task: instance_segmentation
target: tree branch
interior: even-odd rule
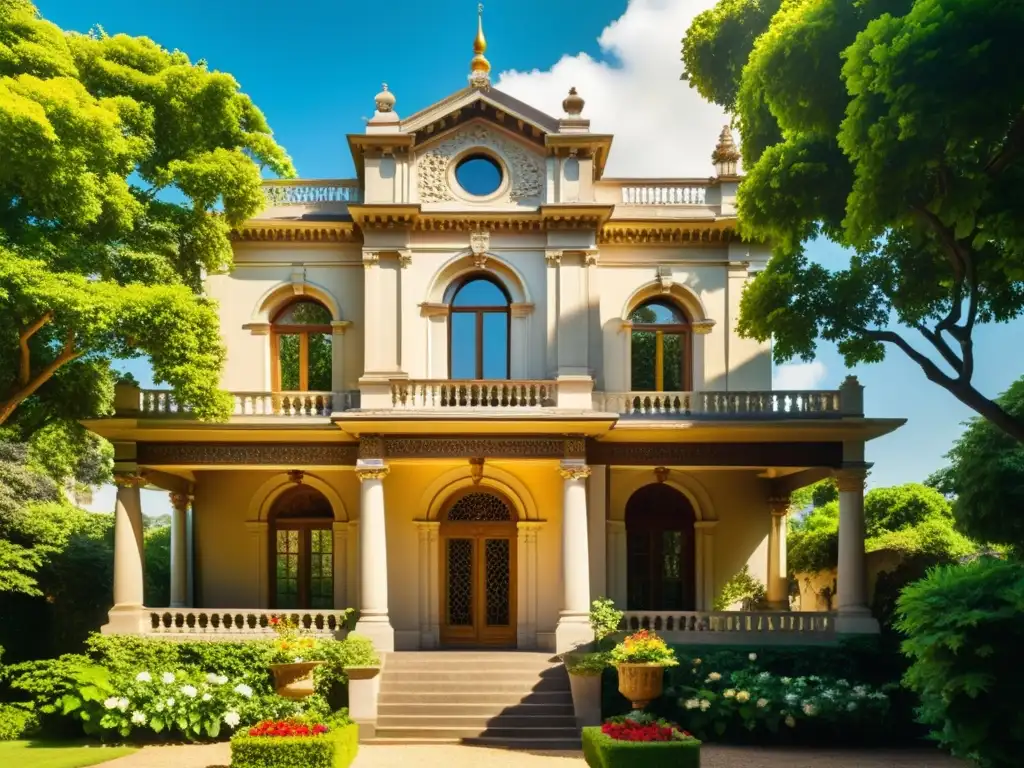
[[[887,330],[874,330],[862,328],[856,330],[869,339],[893,344],[900,348],[905,354],[921,367],[928,379],[947,389],[954,385],[956,380],[942,372],[935,363],[922,353],[913,347],[909,342],[896,332]]]
[[[28,344],[29,340],[44,326],[52,320],[53,316],[53,312],[47,312],[19,333],[20,360],[18,381],[21,386],[27,385],[30,380],[30,350]]]
[[[47,381],[51,378],[60,367],[82,355],[85,351],[76,351],[75,346],[75,330],[68,330],[64,345],[58,356],[33,378],[27,383],[22,385],[12,393],[8,399],[0,402],[0,425],[4,424],[20,403],[33,394]]]
[[[941,336],[941,330],[933,331],[922,323],[917,323],[913,325],[933,346],[951,366],[956,371],[958,375],[962,375],[963,369],[963,364],[961,360]],[[939,327],[941,329],[941,323]]]
[[[985,170],[989,175],[994,176],[1002,172],[1021,152],[1024,147],[1024,110],[1023,108],[1012,122],[1005,141],[1000,149],[986,165]]]

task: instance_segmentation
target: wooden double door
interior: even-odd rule
[[[443,645],[470,645],[514,647],[516,643],[516,554],[517,531],[514,520],[448,520],[441,523],[440,538],[442,571],[440,604],[442,611],[440,640]]]

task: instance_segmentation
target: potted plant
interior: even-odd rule
[[[277,636],[274,642],[270,668],[274,678],[276,691],[279,695],[293,699],[302,699],[314,694],[314,670],[325,662],[310,659],[317,654],[319,643],[317,638],[302,630],[294,620],[288,617],[272,616],[269,621]]]
[[[651,631],[642,629],[626,638],[612,649],[610,657],[618,673],[620,693],[628,699],[635,710],[641,710],[653,700],[658,698],[662,693],[664,668],[678,664],[674,651],[668,647],[664,640]]]
[[[582,742],[584,757],[588,766],[592,768],[629,768],[640,765],[650,768],[699,768],[701,742],[675,724],[639,712],[625,716],[612,718],[599,727],[587,727],[583,729]]]
[[[585,654],[574,654],[564,660],[569,675],[570,685],[577,727],[597,726],[601,724],[601,683],[603,671],[609,666],[607,653],[589,653]]]

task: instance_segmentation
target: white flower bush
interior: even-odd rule
[[[223,729],[234,730],[243,722],[250,723],[266,718],[279,718],[302,714],[302,704],[276,696],[254,697],[253,687],[243,681],[229,681],[226,676],[214,673],[166,672],[156,676],[143,669],[124,682],[112,681],[104,668],[95,668],[79,689],[78,696],[66,696],[63,705],[65,714],[78,713],[88,734],[116,733],[124,738],[140,733],[175,735],[190,740],[220,737]]]
[[[684,711],[680,716],[680,725],[700,738],[720,737],[727,732],[741,729],[752,732],[763,729],[774,734],[781,729],[799,729],[815,724],[845,728],[858,724],[868,728],[886,716],[889,708],[889,698],[886,692],[863,685],[851,685],[848,680],[825,678],[815,675],[795,678],[779,676],[752,667],[730,672],[711,671],[706,664],[705,669],[688,680],[676,678],[673,688],[680,696],[679,705]],[[757,654],[750,654],[752,662]]]

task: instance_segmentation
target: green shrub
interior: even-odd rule
[[[34,712],[24,705],[0,704],[0,741],[7,741],[19,739],[32,734],[38,727],[38,720]]]
[[[600,597],[592,602],[589,618],[591,627],[594,633],[596,643],[600,646],[605,639],[619,630],[622,624],[624,613],[616,608],[613,601],[609,598]]]
[[[333,728],[327,735],[306,737],[277,737],[249,736],[247,732],[237,734],[231,740],[231,768],[347,768],[354,760],[358,747],[358,725],[344,725]]]
[[[587,653],[583,654],[569,654],[565,659],[565,664],[569,674],[581,676],[600,676],[609,665],[610,661],[607,653]]]
[[[932,736],[957,756],[976,762],[982,768],[1007,768],[1020,765],[1024,746],[1024,709],[1020,705],[1020,692],[1024,683],[1024,667],[1019,662],[1019,650],[1024,644],[1024,563],[983,558],[967,564],[933,569],[924,579],[906,587],[899,600],[897,628],[908,636],[902,647],[912,661],[904,682],[920,696],[919,720],[931,728]]]
[[[743,603],[743,610],[762,610],[767,604],[767,598],[765,585],[752,576],[749,570],[749,566],[745,564],[742,569],[727,581],[723,587],[721,592],[714,602],[714,611],[724,611],[737,602]]]
[[[699,768],[701,742],[695,739],[685,741],[643,742],[622,741],[611,738],[602,733],[600,726],[582,728],[582,742],[584,757],[589,768]]]

